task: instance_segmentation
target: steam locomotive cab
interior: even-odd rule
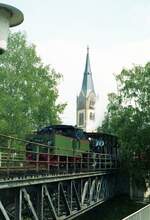
[[[100,157],[103,165],[106,160],[107,157],[112,164],[106,164],[109,166],[113,166],[117,158],[118,150],[118,144],[117,137],[109,134],[101,133],[86,133],[87,136],[90,144],[90,151],[94,153],[93,154],[95,153],[95,158]],[[97,166],[96,162],[95,165],[96,166]]]

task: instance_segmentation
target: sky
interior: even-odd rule
[[[104,117],[104,113],[108,104],[107,97],[108,93],[116,91],[115,74],[119,74],[122,68],[130,68],[135,64],[143,65],[150,60],[150,0],[95,0],[42,0],[2,0],[0,2],[12,5],[20,9],[24,14],[25,21],[20,26],[12,28],[13,31],[25,31],[27,36],[27,41],[36,45],[37,52],[45,64],[51,64],[51,67],[64,76],[59,86],[59,102],[68,104],[62,118],[63,124],[76,124],[76,97],[79,93],[81,89],[83,74],[85,66],[86,50],[87,44],[90,48],[90,59],[93,79],[97,96],[96,121],[96,126],[100,125]]]

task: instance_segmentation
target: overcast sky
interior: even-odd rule
[[[85,64],[86,50],[88,44],[90,48],[90,58],[93,77],[96,92],[98,96],[97,113],[97,117],[96,124],[98,125],[103,118],[107,103],[107,93],[115,91],[116,87],[114,74],[119,73],[123,67],[130,67],[134,64],[144,64],[149,61],[150,53],[150,0],[62,0],[1,0],[1,3],[10,4],[20,9],[24,14],[25,19],[23,23],[12,31],[25,31],[27,35],[27,40],[37,46],[37,51],[45,63],[50,64],[58,72],[62,73],[64,77],[59,88],[60,94],[59,101],[68,103],[62,119],[64,124],[76,124],[76,95],[80,92]]]

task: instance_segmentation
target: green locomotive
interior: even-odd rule
[[[44,128],[34,134],[30,139],[30,143],[26,145],[27,159],[28,160],[33,163],[39,161],[39,163],[48,165],[51,167],[64,167],[67,163],[70,169],[75,164],[76,168],[79,165],[85,168],[89,166],[93,167],[98,165],[97,161],[101,160],[102,162],[106,160],[106,156],[113,159],[111,160],[116,160],[117,156],[117,150],[118,146],[116,137],[112,135],[100,133],[87,133],[82,131],[84,130],[68,125],[53,125]]]
[[[63,164],[64,163],[68,160],[70,164],[74,161],[79,162],[81,157],[82,157],[83,153],[89,152],[90,143],[86,135],[82,130],[72,126],[68,125],[53,125],[44,128],[37,132],[31,137],[30,138],[31,143],[27,144],[26,148],[27,154],[27,159],[31,161],[32,159],[32,161],[36,160],[36,156],[38,151],[40,153],[39,158],[40,161],[48,161],[49,159],[49,164],[53,166],[54,165],[58,165],[58,160],[61,160]]]

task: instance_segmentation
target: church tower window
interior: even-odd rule
[[[89,119],[91,120],[95,120],[95,114],[92,112],[90,112],[90,116]]]
[[[94,109],[95,104],[95,100],[91,99],[89,104],[89,108],[92,109]]]
[[[79,126],[83,126],[84,124],[84,113],[82,112],[83,113],[79,113]]]

